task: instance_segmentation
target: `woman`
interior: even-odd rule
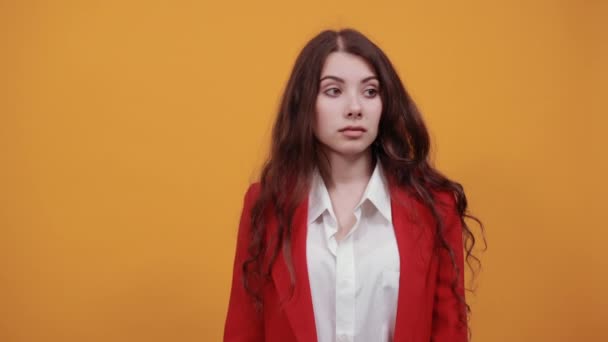
[[[230,298],[223,341],[375,342],[404,341],[458,342],[467,340],[469,307],[466,303],[464,289],[464,245],[467,258],[478,259],[471,255],[474,238],[465,222],[467,201],[461,185],[446,178],[429,164],[429,135],[419,112],[386,55],[361,33],[351,29],[321,32],[304,47],[297,59],[283,97],[273,130],[271,151],[259,182],[252,184],[245,195],[239,229]]]

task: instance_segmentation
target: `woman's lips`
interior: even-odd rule
[[[346,127],[348,128],[341,129],[340,132],[345,136],[349,138],[356,138],[360,137],[364,134],[366,130],[364,128],[360,127]]]

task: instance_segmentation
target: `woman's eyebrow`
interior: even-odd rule
[[[328,75],[323,77],[322,77],[319,82],[321,82],[326,79],[331,79],[341,83],[345,83],[345,81],[341,78],[336,76]],[[378,78],[379,77],[371,75],[373,76],[369,76],[361,80],[361,83],[365,83],[373,79],[374,79],[378,81]]]

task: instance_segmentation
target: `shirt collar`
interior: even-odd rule
[[[379,160],[378,160],[368,183],[360,200],[355,209],[362,205],[368,199],[385,219],[392,223],[390,195],[388,183],[383,169]],[[329,194],[325,184],[317,168],[314,169],[312,177],[311,188],[309,195],[308,224],[314,221],[327,210],[335,218]]]
[[[328,209],[333,215],[333,211],[331,202],[329,194],[323,179],[320,174],[319,170],[315,168],[312,175],[311,187],[309,195],[308,222],[309,223],[314,221],[322,214]]]
[[[390,194],[388,182],[381,164],[379,160],[378,160],[366,189],[358,206],[362,204],[367,199],[372,203],[385,219],[392,223],[391,206]]]

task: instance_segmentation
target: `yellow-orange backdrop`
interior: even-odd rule
[[[473,303],[473,332],[475,341],[607,341],[608,299],[606,197],[607,154],[606,113],[608,38],[606,1],[300,1],[225,2],[187,1],[4,1],[0,5],[0,341],[220,341],[228,297],[237,222],[243,195],[264,157],[275,108],[297,52],[309,38],[324,28],[356,27],[374,39],[390,56],[425,115],[433,136],[437,166],[466,187],[472,211],[487,224],[490,249],[483,257],[484,268]]]

